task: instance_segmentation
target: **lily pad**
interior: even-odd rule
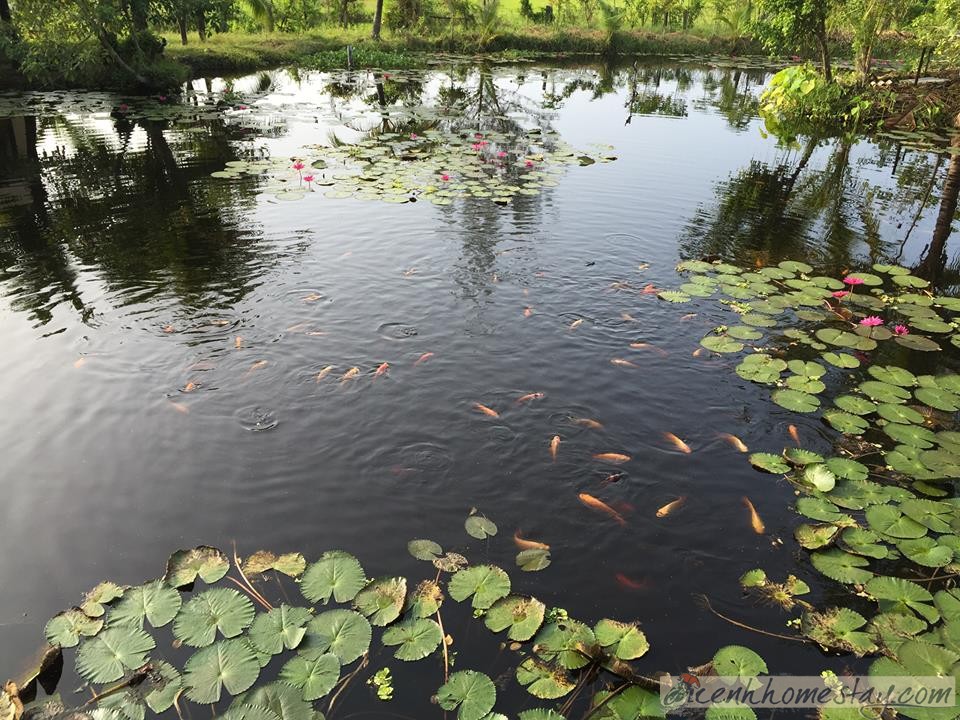
[[[649,643],[644,633],[639,629],[635,623],[626,623],[608,619],[602,619],[594,626],[594,634],[598,643],[620,660],[632,660],[643,656],[649,649]]]
[[[248,635],[252,644],[259,652],[271,655],[276,655],[285,649],[292,650],[298,647],[306,634],[306,626],[313,616],[307,608],[289,606],[285,604],[257,616],[250,627]]]
[[[434,652],[443,641],[443,634],[437,622],[431,619],[422,619],[412,618],[388,628],[384,633],[382,640],[385,646],[398,646],[394,654],[397,659],[408,661],[415,661],[426,657]]]
[[[137,669],[145,664],[150,653],[155,647],[155,642],[152,637],[139,628],[132,626],[121,626],[113,628],[107,628],[94,637],[84,641],[77,652],[76,661],[77,673],[88,681],[96,683],[105,683],[117,681],[128,671]]]
[[[752,678],[769,671],[763,658],[754,651],[746,647],[737,645],[728,645],[717,651],[712,660],[713,668],[717,675],[731,677]]]
[[[589,627],[575,620],[563,620],[546,623],[536,637],[534,643],[534,652],[542,659],[548,662],[556,662],[562,667],[570,670],[582,668],[589,663],[590,659],[582,652],[582,648],[592,646],[596,641],[594,634]]]
[[[300,654],[305,657],[316,657],[327,652],[332,653],[338,657],[342,665],[347,665],[363,655],[369,648],[372,636],[371,625],[365,617],[354,611],[343,609],[334,609],[319,614],[308,623],[306,637],[299,649]]]
[[[403,608],[406,597],[406,579],[402,577],[388,577],[373,580],[362,590],[357,594],[354,600],[354,607],[369,619],[372,625],[379,626],[386,626],[398,618]]]
[[[303,555],[297,552],[285,554],[278,556],[268,551],[259,551],[244,560],[241,566],[243,571],[247,576],[264,573],[273,570],[296,579],[302,575],[306,567],[306,561]]]
[[[479,539],[487,539],[485,538],[497,535],[497,525],[482,515],[472,514],[465,520],[465,528],[467,533],[473,537]]]
[[[569,694],[577,685],[564,670],[548,666],[532,658],[527,658],[517,667],[516,678],[519,684],[525,687],[530,694],[541,699],[557,699]]]
[[[91,618],[78,608],[73,608],[60,613],[47,622],[45,629],[45,636],[51,645],[67,648],[77,647],[81,637],[92,637],[97,635],[103,627],[103,621],[98,618]]]
[[[850,584],[856,583],[861,584],[866,582],[874,575],[869,571],[862,568],[869,566],[869,561],[864,558],[848,553],[836,548],[818,551],[811,554],[811,561],[815,568],[824,575],[839,582]]]
[[[549,550],[541,548],[533,548],[520,551],[516,557],[516,563],[519,568],[526,572],[532,572],[544,569],[550,565],[551,559]]]
[[[491,565],[478,565],[461,570],[451,577],[448,587],[448,591],[451,597],[459,602],[473,596],[472,604],[475,609],[486,609],[499,599],[508,595],[511,587],[509,576],[501,568]]]
[[[220,550],[207,546],[200,546],[190,550],[180,550],[174,553],[168,561],[164,580],[170,585],[178,588],[187,586],[195,582],[198,577],[208,584],[216,583],[225,576],[230,566],[229,560]]]
[[[519,642],[524,642],[532,638],[542,625],[546,609],[543,603],[532,597],[510,596],[499,600],[492,605],[487,612],[484,619],[486,627],[495,633],[507,629],[509,639]]]
[[[775,403],[789,410],[806,413],[813,412],[820,406],[820,401],[815,395],[790,389],[780,389],[772,392],[772,398]]]
[[[407,545],[409,553],[416,559],[426,561],[432,561],[443,555],[442,547],[437,543],[431,540],[423,539],[416,540],[411,540]]]
[[[360,563],[354,556],[342,551],[328,551],[316,562],[307,567],[300,584],[303,595],[312,602],[329,602],[332,596],[337,602],[350,602],[367,583],[365,573]]]
[[[174,620],[181,608],[182,598],[180,592],[162,581],[158,580],[144,585],[126,589],[120,601],[110,610],[109,621],[110,626],[129,624],[142,627],[145,618],[153,628],[161,628]]]
[[[769,453],[754,453],[749,456],[749,461],[751,465],[760,470],[774,474],[785,474],[790,472],[790,467],[784,460],[782,456]]]
[[[333,689],[340,677],[340,662],[338,657],[330,652],[310,659],[300,656],[295,657],[288,661],[281,669],[279,675],[279,680],[301,690],[303,700],[313,702],[325,696]]]
[[[437,612],[443,601],[444,596],[438,583],[431,580],[424,580],[418,586],[408,597],[404,610],[410,612],[413,617],[423,618],[431,616]]]
[[[496,701],[496,689],[489,677],[482,673],[470,670],[453,673],[448,680],[437,692],[437,700],[442,709],[450,711],[457,710],[458,720],[481,720],[492,710]]]
[[[173,631],[174,637],[185,644],[194,647],[204,647],[214,642],[218,629],[225,638],[232,638],[241,634],[253,621],[255,614],[254,606],[247,597],[230,588],[213,588],[196,596],[184,605],[174,622]]]

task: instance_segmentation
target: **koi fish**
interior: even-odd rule
[[[602,423],[593,419],[587,418],[573,418],[572,421],[576,424],[590,429],[594,429],[598,430],[603,428]]]
[[[668,352],[656,346],[649,343],[641,342],[634,342],[630,343],[629,347],[633,349],[645,349],[653,351],[657,353],[662,356],[667,356]]]
[[[755,533],[760,534],[765,534],[765,526],[763,522],[749,498],[743,495],[742,501],[749,511],[751,520],[752,527]]]
[[[417,268],[413,267],[403,272],[403,276],[406,277],[410,277],[417,273],[418,272]]]
[[[680,496],[679,498],[664,505],[656,511],[656,517],[660,518],[668,516],[672,512],[680,508],[686,502],[687,496]]]
[[[356,377],[360,374],[360,369],[356,367],[352,367],[347,371],[345,372],[341,379],[341,383],[346,382]]]
[[[655,294],[660,292],[660,288],[655,287],[652,283],[645,285],[641,292],[643,294]]]
[[[243,337],[238,335],[235,338],[234,344],[236,349],[241,349],[244,345],[244,341]]]
[[[727,433],[720,433],[719,436],[740,452],[745,454],[749,451],[748,447],[735,435]]]
[[[323,295],[316,293],[311,293],[303,298],[303,302],[314,302],[318,300],[322,299]]]
[[[697,313],[689,313],[682,316],[681,316],[680,320],[683,321],[689,320],[695,318],[697,315]]]
[[[690,454],[692,451],[690,447],[681,439],[672,433],[668,432],[663,432],[663,437],[672,443],[677,449],[686,454]]]
[[[313,330],[315,331],[310,331],[306,332],[306,335],[309,336],[315,337],[326,336],[327,332],[323,331],[319,331]]]
[[[703,353],[704,349],[702,347],[695,349],[692,353],[692,357],[697,358],[699,358]]]
[[[473,406],[476,410],[490,417],[499,418],[500,416],[498,412],[489,407],[479,403],[474,403]]]
[[[378,366],[374,374],[374,377],[378,377],[383,375],[387,373],[389,369],[389,363],[384,362]]]
[[[799,447],[801,443],[797,428],[791,423],[788,427],[788,432],[790,436]]]
[[[190,381],[183,387],[182,392],[184,393],[188,393],[192,392],[200,386],[198,384],[193,382],[194,381]]]
[[[171,407],[180,413],[185,415],[190,413],[189,407],[181,403],[173,401],[170,401],[169,403]]]
[[[625,473],[621,472],[613,473],[607,475],[601,482],[602,485],[606,485],[612,483],[617,482],[625,477]]]
[[[326,377],[334,369],[334,365],[327,365],[318,372],[316,376],[316,381],[318,383]]]
[[[162,330],[163,332],[168,334],[173,333],[176,331],[174,326],[170,324],[167,324],[169,325],[164,326]]]
[[[559,448],[561,443],[561,439],[559,435],[554,435],[549,444],[550,452],[553,461],[556,461],[557,456]]]
[[[310,324],[306,322],[302,322],[290,326],[285,329],[285,332],[299,332],[305,330]]]
[[[422,363],[426,362],[434,357],[435,353],[431,352],[425,352],[415,361],[414,366],[420,365]]]
[[[529,306],[524,309],[523,313],[525,317],[530,318],[533,314],[533,309]]]
[[[549,550],[551,545],[537,541],[522,538],[518,529],[513,537],[516,547],[521,550],[540,549]]]
[[[601,461],[619,464],[627,462],[631,460],[631,456],[625,454],[609,452],[610,453],[599,453],[593,455],[593,458]]]
[[[247,377],[257,370],[262,368],[268,365],[268,361],[264,360],[261,360],[254,362],[245,374],[243,378]]]
[[[631,315],[629,313],[623,312],[621,313],[621,317],[624,321],[631,322],[636,322],[635,318]]]
[[[648,581],[637,581],[619,572],[614,576],[617,583],[626,588],[633,590],[644,590],[648,588]]]
[[[87,359],[83,357],[81,357],[76,360],[73,364],[74,368],[78,369],[83,367],[86,363]]]
[[[611,365],[612,364],[619,367],[634,368],[638,368],[639,366],[631,361],[620,358],[614,358],[610,360]]]
[[[649,268],[650,264],[648,263],[642,263],[640,264],[639,264],[637,269],[642,272]]]
[[[606,513],[622,526],[626,526],[626,522],[622,515],[605,503],[597,498],[587,493],[579,493],[578,497],[582,504],[589,508]]]
[[[529,401],[542,399],[545,395],[541,392],[533,392],[524,395],[517,399],[516,402],[517,404],[521,404]]]
[[[583,322],[583,321],[582,317],[572,322],[569,326],[569,330],[574,330],[580,326]]]
[[[342,254],[341,255],[339,259],[344,259],[349,257],[353,255],[353,251],[347,251]]]

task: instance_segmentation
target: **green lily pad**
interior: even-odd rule
[[[375,626],[385,626],[397,619],[402,611],[406,597],[407,582],[404,577],[388,577],[373,580],[357,594],[354,600],[354,607],[369,619],[370,623]]]
[[[411,540],[407,545],[409,553],[416,559],[431,562],[435,559],[443,555],[442,547],[437,543],[431,540],[423,539]]]
[[[711,663],[718,676],[732,676],[744,678],[752,678],[769,671],[763,658],[754,651],[746,647],[737,645],[727,645],[716,652]]]
[[[261,550],[246,558],[242,563],[243,573],[248,576],[262,574],[272,570],[294,578],[299,578],[305,570],[307,563],[302,553],[295,552],[284,554],[278,556],[271,552]]]
[[[336,609],[324,612],[318,615],[309,622],[307,628],[307,636],[299,648],[299,652],[303,657],[314,658],[327,652],[332,653],[338,657],[342,665],[347,665],[366,653],[370,645],[372,634],[370,623],[365,617],[354,611],[343,609]]]
[[[684,303],[689,302],[691,298],[688,294],[681,291],[677,291],[665,290],[658,293],[657,297],[662,300],[674,303]]]
[[[859,389],[870,398],[880,403],[901,404],[910,399],[910,392],[898,386],[883,382],[877,381],[866,381],[860,384]]]
[[[338,602],[350,602],[367,583],[365,573],[359,561],[353,556],[342,551],[328,551],[315,563],[309,565],[304,573],[300,584],[303,595],[310,601],[327,603],[332,597]]]
[[[866,509],[866,519],[871,529],[884,535],[896,538],[907,539],[915,539],[924,536],[927,532],[927,528],[914,520],[901,513],[899,509],[889,505],[874,505]]]
[[[870,595],[888,604],[886,611],[910,614],[914,611],[929,622],[936,622],[940,615],[938,611],[933,605],[934,598],[931,593],[921,586],[905,579],[883,576],[877,576],[866,584],[865,589]]]
[[[828,410],[823,412],[823,419],[839,432],[846,434],[859,435],[866,431],[869,427],[869,423],[859,416],[840,411]]]
[[[382,640],[385,646],[398,646],[394,654],[397,659],[408,661],[415,661],[427,657],[435,651],[443,641],[443,634],[437,622],[431,619],[420,619],[412,618],[389,628],[384,632]]]
[[[174,637],[185,644],[194,647],[204,647],[214,642],[218,629],[225,638],[232,638],[241,634],[253,621],[255,614],[254,606],[247,597],[230,588],[213,588],[196,596],[184,605],[174,622],[173,629]]]
[[[803,523],[797,526],[794,531],[794,535],[799,544],[806,549],[815,550],[829,545],[840,530],[837,526],[830,524],[815,525]]]
[[[839,511],[837,506],[822,498],[804,497],[797,500],[796,506],[798,512],[807,517],[822,522],[826,522],[833,523],[849,517]]]
[[[941,350],[940,345],[934,341],[924,336],[915,334],[909,334],[907,335],[898,335],[893,338],[895,342],[907,348],[918,351],[927,352],[933,352]]]
[[[870,530],[857,527],[845,528],[842,533],[841,538],[844,549],[852,553],[876,559],[885,559],[889,554],[889,549],[882,543],[879,535]]]
[[[873,575],[870,571],[862,569],[869,565],[869,561],[864,558],[848,553],[836,548],[818,551],[811,554],[811,561],[815,568],[825,576],[842,583],[853,584],[862,584],[868,581]]]
[[[775,403],[791,411],[807,413],[815,411],[820,405],[819,399],[814,395],[807,393],[789,389],[780,389],[773,392],[771,397]]]
[[[847,608],[833,608],[822,613],[808,612],[803,616],[802,631],[805,636],[825,647],[853,653],[860,656],[877,651],[877,647],[871,638],[869,633],[861,630],[867,624],[867,620],[860,614]]]
[[[527,658],[517,667],[516,678],[519,684],[525,687],[530,694],[541,699],[557,699],[569,694],[577,685],[564,670],[548,666],[532,658]]]
[[[432,616],[437,612],[443,601],[444,596],[439,584],[431,580],[424,580],[418,586],[408,597],[404,610],[410,612],[413,617],[423,618]]]
[[[102,617],[107,609],[104,607],[122,596],[126,589],[112,582],[107,581],[100,583],[86,594],[84,600],[81,604],[80,609],[87,615],[92,618]]]
[[[127,589],[120,600],[110,611],[109,625],[131,624],[141,628],[145,618],[153,628],[163,627],[173,621],[182,607],[182,597],[180,592],[159,580],[144,585]]]
[[[643,656],[649,649],[649,643],[644,633],[639,629],[635,623],[626,623],[608,619],[602,619],[594,626],[594,634],[598,643],[620,660],[632,660]]]
[[[762,587],[768,583],[767,574],[761,569],[757,568],[746,572],[741,576],[739,581],[742,587],[749,588]]]
[[[812,464],[805,467],[803,475],[805,481],[821,492],[828,492],[834,488],[836,483],[836,477],[832,471],[824,464]]]
[[[78,608],[73,608],[60,613],[47,622],[45,629],[45,637],[51,645],[67,648],[77,647],[81,637],[92,637],[97,635],[103,627],[103,620],[89,617]]]
[[[437,700],[442,709],[449,711],[457,710],[458,720],[481,720],[492,710],[496,700],[496,689],[489,677],[482,673],[470,670],[456,672],[451,675],[448,680],[437,692]]]
[[[786,463],[781,455],[777,455],[770,453],[754,453],[749,456],[749,463],[756,468],[763,471],[774,474],[785,474],[790,472],[790,466]]]
[[[666,714],[661,702],[659,694],[637,686],[632,686],[612,697],[610,691],[601,691],[595,694],[592,700],[592,706],[601,708],[591,716],[593,720],[625,720],[659,718],[665,718]]]
[[[187,698],[201,704],[210,704],[218,702],[224,689],[229,693],[235,695],[248,689],[256,682],[260,672],[260,665],[255,652],[251,646],[242,639],[233,639],[218,642],[195,653],[185,664],[183,681]]]
[[[508,595],[511,587],[509,576],[501,568],[490,565],[478,565],[461,570],[452,576],[448,585],[448,592],[453,599],[459,602],[463,601],[472,596],[472,604],[475,609],[486,609],[499,599]]]
[[[916,411],[904,405],[882,403],[877,406],[877,411],[880,416],[889,422],[900,424],[922,424],[924,419],[922,415]]]
[[[468,534],[478,539],[484,539],[497,534],[497,526],[491,521],[485,517],[480,515],[472,514],[465,520],[465,528]]]
[[[897,545],[898,550],[906,557],[916,563],[925,567],[944,567],[953,561],[954,553],[951,548],[938,544],[934,539],[926,537],[916,539],[900,541]]]
[[[914,374],[903,368],[887,365],[889,366],[871,366],[867,372],[877,380],[884,383],[903,387],[909,387],[917,384],[917,379]]]
[[[195,582],[198,577],[208,584],[216,583],[225,576],[230,566],[229,560],[220,550],[207,546],[200,546],[191,550],[180,550],[174,553],[168,561],[164,580],[170,585],[178,588],[187,586]]]
[[[804,465],[820,463],[824,463],[824,458],[817,453],[801,448],[789,448],[784,451],[784,455],[788,461],[796,465]]]
[[[155,642],[151,636],[135,626],[120,626],[113,628],[107,628],[94,637],[83,641],[76,655],[76,665],[78,674],[90,682],[105,683],[117,681],[128,671],[138,669],[146,663],[150,652],[155,648]]]
[[[310,659],[300,656],[295,657],[288,661],[281,669],[279,675],[279,680],[301,690],[303,700],[310,702],[316,701],[325,696],[334,688],[340,677],[340,662],[338,657],[330,652]]]
[[[860,462],[851,459],[836,457],[826,459],[826,465],[829,470],[834,473],[837,477],[850,480],[865,480],[869,472],[868,468]]]
[[[306,626],[313,616],[307,608],[289,606],[285,604],[257,616],[250,627],[248,635],[252,644],[259,652],[271,655],[276,655],[285,649],[292,650],[298,647],[306,634]]]
[[[915,425],[909,425],[895,424],[891,423],[883,427],[884,432],[896,442],[905,444],[918,449],[927,449],[933,447],[935,440],[935,434],[926,428]]]
[[[733,353],[741,351],[744,347],[743,343],[737,341],[727,336],[711,334],[705,337],[700,341],[700,345],[714,352],[721,353]]]
[[[549,550],[541,548],[534,548],[520,551],[516,557],[516,563],[519,568],[526,572],[532,572],[544,569],[550,565],[551,559]]]
[[[486,627],[494,632],[500,632],[507,629],[509,639],[519,642],[524,642],[530,639],[536,634],[543,622],[546,609],[543,603],[533,597],[509,596],[496,601],[488,610],[484,619]]]
[[[954,412],[960,409],[960,396],[946,390],[939,388],[919,388],[914,391],[915,398],[924,404],[939,410],[947,412]]]
[[[823,360],[836,367],[846,369],[852,369],[860,366],[860,361],[852,355],[845,353],[838,353],[829,351],[822,353]]]
[[[900,510],[907,516],[924,526],[938,533],[950,533],[952,529],[950,521],[953,514],[953,506],[948,503],[921,499],[910,499],[903,501],[900,505]]]
[[[591,660],[581,652],[583,646],[589,647],[596,643],[596,639],[591,629],[582,623],[574,620],[563,620],[546,623],[535,637],[533,651],[543,660],[547,662],[555,662],[564,668],[571,670],[578,669],[587,665]]]
[[[876,404],[863,397],[855,395],[842,395],[834,398],[834,403],[843,411],[857,415],[867,415],[876,411],[877,407]]]

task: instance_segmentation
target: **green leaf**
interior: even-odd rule
[[[811,561],[815,568],[824,575],[839,582],[850,584],[854,583],[859,584],[865,583],[873,576],[871,572],[863,569],[869,565],[869,561],[864,558],[850,554],[836,548],[811,553]]]
[[[751,327],[742,325],[736,325],[728,328],[726,332],[727,336],[740,340],[757,340],[763,338],[763,333]]]
[[[690,301],[690,296],[682,291],[673,291],[667,290],[658,293],[657,297],[662,300],[674,303],[684,303]]]
[[[418,586],[414,592],[408,596],[404,610],[409,612],[415,617],[424,618],[434,615],[441,605],[444,597],[439,584],[431,580],[424,580]]]
[[[87,593],[81,605],[80,609],[87,615],[92,618],[102,617],[106,610],[104,606],[119,598],[123,595],[125,588],[122,587],[112,582],[106,581],[99,584]]]
[[[909,539],[919,538],[926,534],[927,528],[914,520],[902,514],[900,510],[890,505],[873,505],[866,510],[866,519],[871,529],[884,535],[896,538]]]
[[[124,593],[121,600],[111,609],[108,620],[110,626],[129,624],[142,627],[145,618],[154,629],[162,627],[173,621],[182,606],[182,597],[179,591],[159,580],[138,587],[128,588]]]
[[[899,647],[896,658],[909,674],[920,677],[938,676],[943,677],[951,675],[952,668],[960,659],[960,655],[941,647],[918,640],[909,640]]]
[[[509,594],[511,585],[509,577],[502,569],[491,565],[478,565],[461,570],[452,576],[448,585],[448,592],[455,601],[462,602],[473,595],[472,605],[475,609],[487,609],[497,600]]]
[[[517,667],[516,678],[519,684],[525,687],[530,694],[541,699],[557,699],[569,694],[577,685],[564,670],[551,667],[537,661],[533,658],[528,657]]]
[[[918,351],[927,352],[933,352],[941,350],[940,345],[934,341],[924,336],[916,334],[909,334],[907,335],[898,335],[893,338],[895,342],[907,348]]]
[[[442,547],[437,543],[431,540],[425,539],[418,539],[409,541],[407,547],[409,552],[415,559],[426,561],[432,561],[443,554]]]
[[[939,618],[939,612],[931,604],[934,599],[930,592],[921,586],[905,579],[882,576],[876,576],[866,583],[865,590],[871,595],[881,601],[885,601],[889,604],[885,611],[910,614],[913,610],[930,622],[936,622]]]
[[[367,583],[365,572],[357,559],[348,553],[337,550],[325,552],[317,562],[308,566],[301,580],[301,592],[309,601],[328,603],[332,596],[338,603],[350,602]]]
[[[768,580],[765,571],[758,568],[746,572],[741,577],[739,581],[742,587],[749,588],[761,587],[767,584]]]
[[[790,467],[787,465],[782,456],[769,453],[754,453],[749,456],[749,461],[751,465],[760,470],[774,474],[785,474],[790,472]]]
[[[666,714],[661,704],[659,694],[637,686],[631,686],[624,691],[609,699],[611,693],[607,691],[602,691],[595,694],[592,701],[592,706],[601,708],[591,716],[593,720],[636,720],[652,718],[665,718]]]
[[[589,647],[596,642],[593,632],[589,627],[575,620],[563,620],[546,623],[536,637],[534,643],[534,652],[542,659],[548,662],[557,662],[561,667],[572,670],[583,667],[591,661],[581,651],[583,646]]]
[[[778,389],[773,392],[771,397],[775,403],[791,411],[807,413],[815,411],[820,405],[819,399],[814,395],[807,393],[789,389]]]
[[[952,562],[954,554],[951,548],[938,544],[934,539],[926,537],[898,542],[897,547],[903,555],[918,564],[927,567],[943,567]]]
[[[250,627],[248,635],[251,643],[259,652],[271,655],[276,655],[285,649],[292,650],[298,647],[306,634],[306,626],[313,616],[307,608],[293,607],[284,604],[279,607],[258,615]]]
[[[851,434],[856,435],[861,434],[868,429],[869,423],[859,416],[840,411],[827,410],[823,414],[823,419],[829,423],[834,429],[845,434]]]
[[[301,691],[292,685],[282,682],[273,682],[259,687],[236,698],[233,705],[246,705],[263,708],[271,712],[281,720],[315,720],[315,713],[310,703],[304,700]]]
[[[922,499],[910,499],[903,501],[900,505],[900,510],[909,517],[924,526],[938,533],[950,533],[952,529],[950,523],[953,513],[953,507],[948,503]]]
[[[45,636],[50,644],[64,648],[69,648],[77,646],[81,637],[93,637],[101,631],[104,622],[100,619],[89,617],[78,608],[73,608],[60,613],[47,622],[45,629]]]
[[[804,497],[797,500],[796,506],[799,513],[809,518],[823,522],[837,522],[849,516],[839,512],[837,506],[822,498]]]
[[[860,462],[846,458],[834,457],[826,460],[826,467],[838,477],[850,480],[865,480],[869,472],[868,468]]]
[[[749,706],[730,702],[732,703],[719,703],[711,705],[705,710],[705,720],[756,720],[756,712]]]
[[[816,463],[823,463],[824,459],[821,455],[805,449],[799,448],[789,448],[784,451],[784,456],[792,463],[796,465],[806,465]]]
[[[854,395],[842,395],[834,398],[834,403],[843,411],[857,415],[867,415],[876,411],[876,404],[860,396]]]
[[[836,477],[832,471],[824,464],[812,464],[804,468],[804,480],[821,492],[828,492],[834,488],[836,483]]]
[[[922,424],[924,419],[921,414],[905,405],[891,404],[882,403],[878,405],[877,410],[879,415],[886,420],[892,423],[905,424]]]
[[[173,706],[176,697],[183,687],[182,678],[178,670],[171,665],[163,661],[153,661],[154,673],[159,677],[159,682],[154,682],[151,689],[144,697],[145,704],[158,715]]]
[[[859,389],[869,397],[877,402],[895,404],[901,404],[910,398],[910,392],[896,385],[877,381],[864,381],[859,385]]]
[[[904,368],[888,365],[886,366],[871,366],[868,371],[875,379],[884,383],[904,387],[909,387],[917,384],[917,379],[915,375]]]
[[[802,630],[804,635],[825,647],[853,653],[859,657],[876,651],[877,647],[867,632],[859,630],[868,622],[863,616],[847,608],[833,608],[822,613],[808,612],[803,617]]]
[[[232,638],[241,634],[253,622],[255,611],[252,602],[245,596],[230,588],[213,588],[194,597],[184,605],[174,622],[173,633],[178,640],[191,647],[205,647],[214,641],[218,630],[227,638]]]
[[[787,368],[787,364],[783,359],[773,358],[761,352],[748,356],[735,368],[735,372],[741,377],[750,381],[765,384],[773,384],[779,379],[781,372]]]
[[[839,531],[837,526],[830,524],[817,525],[805,524],[800,524],[795,528],[794,533],[796,539],[801,546],[807,549],[813,550],[821,548],[830,544]]]
[[[458,720],[481,720],[493,709],[496,699],[496,689],[492,681],[485,674],[470,670],[456,672],[451,675],[448,680],[437,692],[437,700],[442,709],[450,711],[458,710]]]
[[[954,412],[960,409],[960,397],[953,393],[941,388],[933,388],[923,387],[915,390],[914,394],[917,400],[933,408],[947,412]]]
[[[243,573],[248,576],[262,574],[274,570],[293,578],[299,578],[306,569],[306,561],[303,555],[299,553],[289,553],[278,556],[271,552],[261,550],[246,558],[242,563]]]
[[[743,343],[737,341],[730,337],[723,335],[709,334],[700,341],[700,345],[709,350],[719,353],[733,353],[741,351],[744,347]]]
[[[883,429],[886,434],[897,442],[902,443],[918,449],[925,449],[933,447],[935,440],[935,436],[933,432],[925,428],[914,425],[888,424]]]
[[[845,353],[837,353],[828,351],[821,354],[825,361],[838,368],[850,369],[859,367],[860,361],[852,355]]]
[[[229,560],[220,550],[207,546],[200,546],[190,550],[178,550],[169,558],[164,579],[170,586],[180,588],[194,583],[198,577],[208,584],[216,583],[225,576],[230,566]]]
[[[402,577],[388,577],[373,580],[362,590],[357,594],[354,600],[354,607],[369,619],[372,625],[379,626],[385,626],[397,619],[402,611],[406,597],[406,579]]]
[[[465,530],[471,536],[478,539],[487,539],[485,538],[497,535],[497,525],[482,515],[472,514],[465,519]]]
[[[743,646],[735,645],[729,645],[719,649],[713,658],[712,663],[716,674],[720,676],[731,676],[751,678],[768,672],[767,666],[762,657],[752,650]]]
[[[879,535],[870,530],[857,527],[852,527],[844,530],[841,536],[843,546],[852,553],[876,559],[885,559],[889,554],[888,548],[882,543]]]
[[[499,600],[492,605],[485,616],[485,623],[488,629],[494,632],[500,632],[508,628],[508,639],[520,642],[525,642],[534,636],[542,624],[546,608],[544,604],[535,598],[518,596],[509,596]]]
[[[516,557],[516,565],[526,572],[532,572],[542,570],[549,566],[551,562],[550,551],[546,549],[538,548],[534,548],[520,551]]]
[[[604,648],[613,653],[615,657],[621,660],[632,660],[643,656],[649,649],[649,643],[644,633],[639,629],[635,623],[626,623],[608,619],[602,619],[594,626],[594,634],[598,643]]]
[[[427,657],[435,651],[443,641],[443,634],[438,624],[433,619],[420,619],[412,618],[387,629],[384,633],[382,641],[385,646],[399,646],[393,655],[398,659],[406,661],[415,661]]]
[[[283,666],[279,674],[279,680],[301,690],[303,700],[313,702],[325,696],[333,689],[340,677],[340,662],[338,657],[331,653],[325,653],[310,659],[300,656],[294,657]]]
[[[337,609],[324,612],[314,618],[307,626],[307,637],[298,650],[303,657],[313,658],[330,651],[339,658],[342,665],[347,665],[362,656],[369,648],[372,636],[372,630],[369,621],[357,612],[344,609]]]
[[[76,663],[78,673],[88,681],[96,683],[105,683],[117,681],[124,675],[125,671],[137,669],[145,664],[150,652],[156,647],[153,638],[141,629],[130,626],[103,629],[96,637],[85,640],[77,652]]]

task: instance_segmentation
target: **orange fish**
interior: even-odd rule
[[[412,267],[407,270],[403,272],[403,276],[406,277],[410,277],[417,273],[418,272],[417,268],[413,267]]]
[[[187,406],[181,403],[173,401],[170,401],[170,406],[174,409],[182,414],[189,414],[190,410]]]
[[[719,436],[740,452],[745,454],[749,451],[748,447],[735,435],[727,433],[720,433]]]
[[[346,382],[356,377],[360,374],[360,369],[356,367],[352,367],[347,371],[345,372],[341,379],[341,383]]]
[[[672,512],[680,508],[686,501],[687,497],[685,496],[680,496],[679,498],[666,504],[658,509],[656,512],[656,516],[661,518],[667,516]]]
[[[692,357],[699,358],[703,353],[704,349],[701,347],[702,348],[698,348],[692,352]]]
[[[690,454],[692,452],[690,447],[681,439],[672,433],[668,432],[663,432],[663,437],[672,443],[677,449],[686,454]]]
[[[603,426],[600,422],[593,419],[587,418],[573,418],[572,420],[575,424],[592,429],[596,429],[598,430],[603,428]]]
[[[679,318],[683,321],[689,320],[697,316],[697,313],[689,313],[684,315]]]
[[[556,460],[559,448],[561,443],[561,439],[559,435],[555,435],[551,440],[549,446],[551,456],[554,462]]]
[[[520,404],[534,400],[544,399],[545,395],[541,392],[533,392],[524,395],[517,399],[516,403]]]
[[[660,289],[655,287],[652,283],[645,286],[642,290],[642,294],[655,294],[661,291]]]
[[[513,537],[515,543],[518,549],[522,550],[539,549],[549,550],[551,548],[548,544],[532,540],[522,538],[518,529]]]
[[[533,310],[532,308],[528,306],[523,310],[524,317],[531,317],[533,314]]]
[[[299,332],[305,330],[310,324],[306,322],[302,322],[290,326],[285,329],[285,332]]]
[[[389,369],[389,363],[384,362],[378,366],[374,374],[374,377],[378,377],[383,375],[387,373]]]
[[[635,318],[631,315],[629,313],[623,312],[621,314],[621,318],[625,321],[632,322],[636,322]]]
[[[310,331],[306,332],[307,337],[308,336],[317,337],[326,336],[327,332],[323,331],[319,331],[313,330],[315,331]]]
[[[416,366],[429,360],[434,357],[435,353],[431,352],[425,352],[415,361],[414,366]]]
[[[169,324],[163,327],[163,332],[168,334],[173,333],[175,332],[175,328],[173,325]]]
[[[235,348],[237,349],[241,349],[244,345],[244,340],[241,335],[240,337],[239,335],[235,337]]]
[[[574,321],[569,325],[569,329],[571,330],[575,330],[577,328],[583,323],[583,319],[582,318]]]
[[[474,403],[473,406],[476,410],[490,417],[498,418],[500,416],[498,412],[489,407],[479,403]]]
[[[578,498],[584,505],[592,509],[606,513],[622,526],[626,526],[626,522],[622,515],[605,503],[592,495],[585,493],[579,493]]]
[[[193,382],[194,381],[189,381],[181,391],[185,393],[189,393],[195,390],[199,387],[198,384]]]
[[[78,369],[82,367],[86,364],[87,360],[86,358],[82,357],[76,360],[73,364],[74,367]]]
[[[657,353],[662,356],[667,356],[669,353],[663,349],[649,343],[641,342],[632,342],[629,347],[633,349],[645,349],[653,351]]]
[[[334,365],[327,365],[318,372],[316,376],[316,381],[318,383],[326,377],[334,369]]]
[[[638,581],[632,579],[622,573],[617,572],[614,577],[619,585],[632,590],[644,590],[648,589],[649,584],[646,580]]]
[[[247,377],[257,370],[262,368],[268,365],[268,361],[264,360],[261,360],[254,362],[245,374],[243,378]]]
[[[611,365],[612,364],[619,367],[634,368],[638,368],[639,366],[631,361],[619,358],[614,358],[610,360]]]
[[[625,454],[609,452],[610,453],[599,453],[593,455],[594,459],[617,464],[625,463],[631,460],[631,456]]]
[[[801,443],[797,428],[793,425],[791,423],[788,427],[788,432],[791,437],[799,448]]]
[[[303,298],[303,302],[314,302],[318,300],[322,299],[323,295],[316,293],[311,293]]]
[[[743,495],[742,501],[750,512],[751,524],[755,533],[760,534],[765,534],[765,526],[763,522],[749,498]]]

